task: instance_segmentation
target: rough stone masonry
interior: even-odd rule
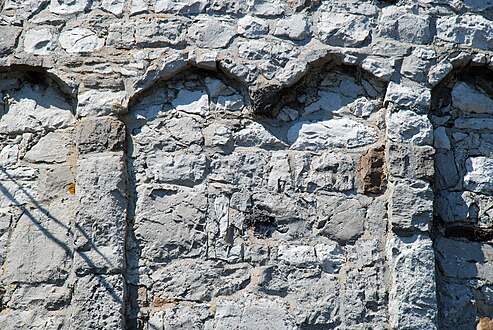
[[[493,55],[493,1],[485,0],[43,0],[0,0],[0,329],[125,329],[129,330],[212,329],[292,330],[351,329],[476,329],[479,319],[493,316]]]

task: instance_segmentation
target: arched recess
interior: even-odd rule
[[[70,311],[66,308],[70,305],[72,285],[70,277],[73,253],[72,235],[77,205],[77,200],[71,188],[74,184],[76,155],[73,134],[75,122],[75,97],[69,93],[69,87],[56,77],[41,69],[24,66],[14,66],[0,69],[0,283],[0,327],[6,329],[36,327],[60,328],[69,324]]]
[[[334,61],[315,64],[306,77],[294,86],[281,91],[272,113],[262,116],[254,113],[246,89],[220,73],[190,69],[157,84],[134,99],[126,116],[128,164],[134,194],[131,199],[126,274],[129,296],[128,325],[135,328],[202,327],[222,328],[268,324],[277,329],[331,327],[344,323],[348,326],[386,324],[386,296],[383,249],[386,230],[386,211],[384,165],[384,116],[383,101],[386,85],[357,67],[346,66]]]
[[[430,118],[434,127],[435,166],[434,239],[435,254],[437,259],[437,290],[439,309],[439,326],[444,329],[461,328],[466,329],[475,327],[478,318],[493,315],[493,247],[491,243],[493,236],[493,216],[491,212],[493,205],[493,72],[484,66],[470,65],[451,72],[432,92],[432,110]]]

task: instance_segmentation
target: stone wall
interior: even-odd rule
[[[480,317],[493,317],[493,227],[491,215],[493,188],[493,61],[493,4],[488,1],[251,0],[243,1],[203,0],[0,0],[0,328],[14,329],[474,329]]]

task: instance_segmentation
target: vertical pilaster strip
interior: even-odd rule
[[[126,170],[123,151],[124,127],[120,121],[111,117],[98,117],[96,118],[84,118],[79,121],[77,128],[77,146],[79,157],[77,164],[77,179],[75,191],[79,198],[80,202],[74,227],[74,235],[75,247],[73,273],[74,277],[74,286],[72,302],[71,329],[124,329],[125,299],[125,283],[124,279],[126,223]]]
[[[433,165],[433,132],[431,123],[428,118],[428,110],[430,102],[430,90],[412,81],[405,81],[398,84],[393,82],[389,84],[386,97],[387,109],[387,131],[386,152],[389,180],[389,201],[388,205],[389,225],[386,253],[390,279],[388,310],[390,327],[394,329],[436,329],[437,313],[437,306],[435,272],[435,261],[432,240],[430,236],[430,228],[433,218],[433,200],[432,181],[434,172]]]

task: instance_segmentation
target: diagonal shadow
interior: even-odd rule
[[[13,204],[21,209],[22,213],[26,215],[32,222],[45,236],[56,244],[67,253],[69,257],[73,258],[75,252],[82,258],[89,268],[93,269],[97,268],[94,262],[82,251],[72,249],[64,242],[52,234],[48,229],[44,227],[39,219],[19,201],[15,197],[0,181],[0,192],[10,200]],[[1,166],[0,167],[0,171],[12,182],[17,186],[22,193],[26,195],[30,202],[44,215],[49,219],[70,232],[70,228],[50,214],[48,210],[41,205],[35,199],[24,187]],[[110,283],[100,275],[104,275],[106,274],[94,274],[103,285],[116,303],[123,304],[123,299],[115,291]],[[91,243],[91,249],[95,250],[110,266],[111,263],[98,248]],[[75,226],[86,239],[91,242],[89,235],[77,224]]]

